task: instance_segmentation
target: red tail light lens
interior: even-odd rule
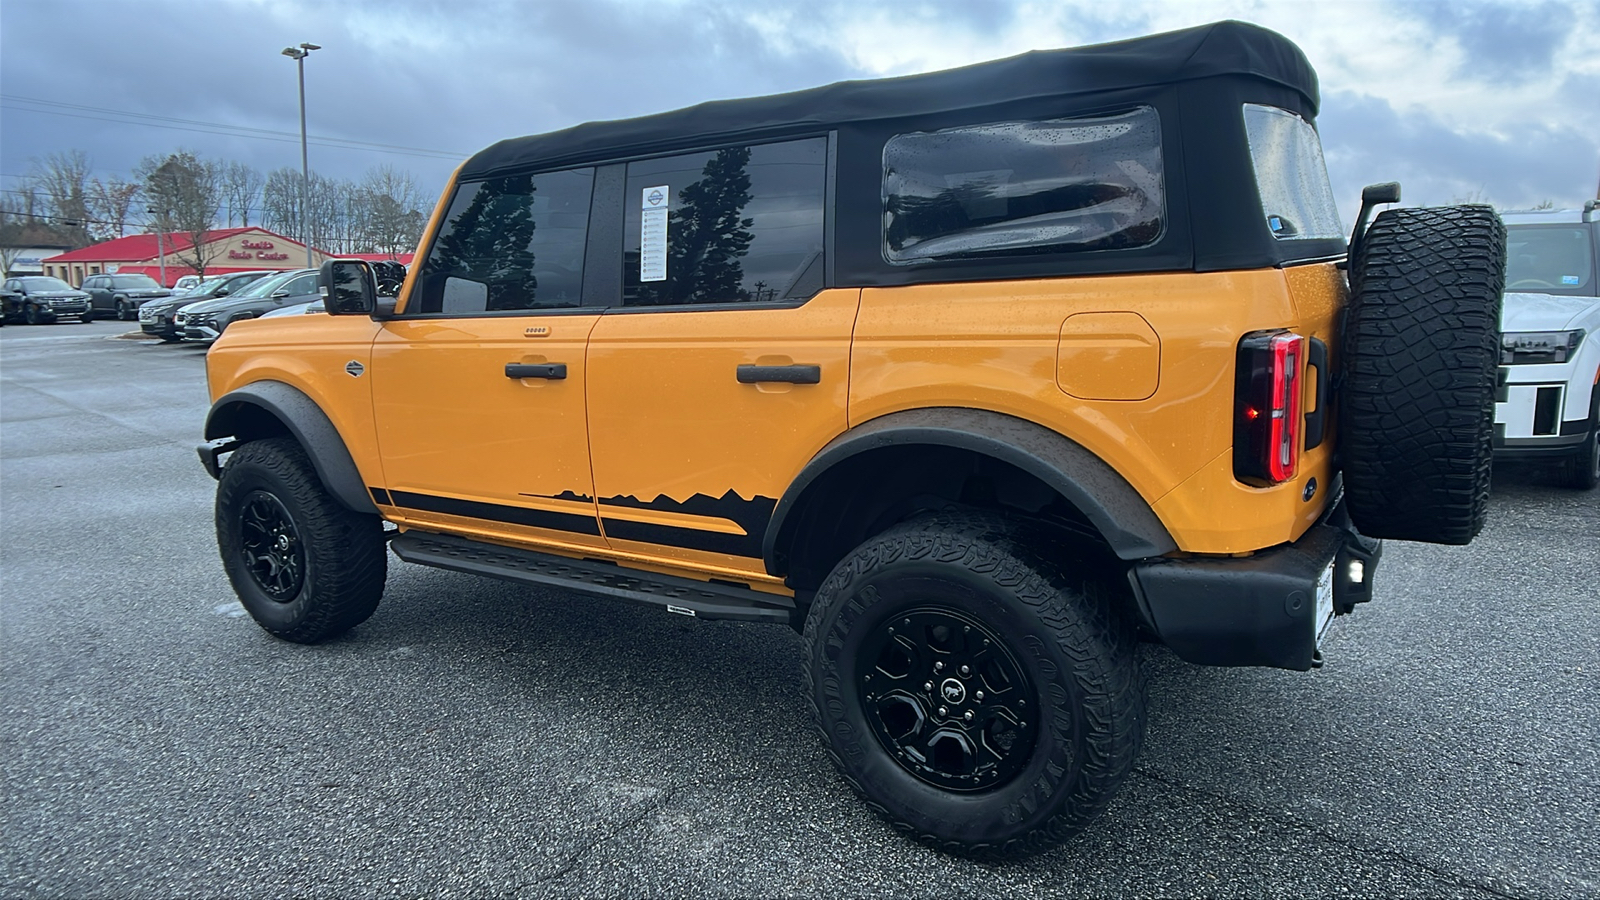
[[[1305,338],[1287,331],[1253,332],[1241,340],[1237,351],[1234,435],[1234,469],[1236,478],[1245,483],[1260,485],[1278,484],[1293,479],[1297,473],[1303,419],[1301,374],[1305,358]]]

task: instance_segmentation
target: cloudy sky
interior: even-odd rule
[[[1362,184],[1399,179],[1408,205],[1438,204],[1471,198],[1514,209],[1542,203],[1576,206],[1600,188],[1600,1],[1493,2],[1412,0],[606,0],[4,0],[0,14],[0,188],[11,188],[35,159],[59,150],[85,150],[97,175],[125,177],[141,157],[183,148],[267,170],[299,164],[296,72],[280,49],[306,40],[323,46],[305,62],[312,169],[351,179],[382,163],[410,171],[432,197],[459,159],[503,137],[553,130],[588,120],[629,117],[715,99],[793,90],[845,79],[929,71],[1044,48],[1099,43],[1235,17],[1275,29],[1300,44],[1321,76],[1323,105],[1319,121],[1334,187],[1349,221]]]

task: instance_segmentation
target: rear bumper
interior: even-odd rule
[[[1226,666],[1262,666],[1305,671],[1320,664],[1319,633],[1326,624],[1318,613],[1319,581],[1331,572],[1333,614],[1350,613],[1356,604],[1371,599],[1371,582],[1382,553],[1382,543],[1355,532],[1342,503],[1294,542],[1240,558],[1151,558],[1133,565],[1128,576],[1146,626],[1182,659],[1195,664]]]

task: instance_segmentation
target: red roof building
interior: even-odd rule
[[[194,274],[191,234],[185,233],[165,233],[161,235],[150,233],[129,236],[43,259],[44,274],[58,277],[77,287],[87,276],[101,273],[146,274],[169,287],[180,277]],[[306,248],[304,244],[258,227],[243,227],[208,231],[203,237],[200,250],[207,261],[204,274],[208,276],[233,272],[268,269],[298,269],[306,266]],[[320,265],[329,255],[313,248],[312,266]],[[179,261],[178,255],[189,257],[189,262]]]

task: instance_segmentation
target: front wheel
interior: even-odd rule
[[[27,325],[37,325],[46,324],[48,320],[44,314],[37,305],[29,303],[24,307],[24,319]]]
[[[1134,763],[1144,730],[1144,695],[1132,635],[1109,586],[1089,564],[1058,564],[1014,523],[986,515],[943,513],[896,527],[862,545],[835,568],[816,596],[806,621],[807,691],[816,722],[838,768],[850,785],[898,830],[939,848],[985,859],[1015,858],[1051,848],[1084,828],[1103,812]]]
[[[386,556],[381,521],[377,516],[357,513],[341,505],[324,489],[303,449],[290,438],[275,438],[246,443],[229,458],[218,485],[215,515],[219,547],[224,567],[241,603],[261,627],[277,637],[300,643],[312,643],[339,635],[370,617],[380,601],[386,575]]]
[[[119,299],[116,303],[115,311],[117,320],[126,321],[134,317],[130,312],[130,308],[126,301]]]
[[[1600,482],[1600,387],[1596,387],[1592,398],[1588,437],[1572,456],[1564,461],[1560,480],[1565,486],[1579,490],[1593,490]]]

